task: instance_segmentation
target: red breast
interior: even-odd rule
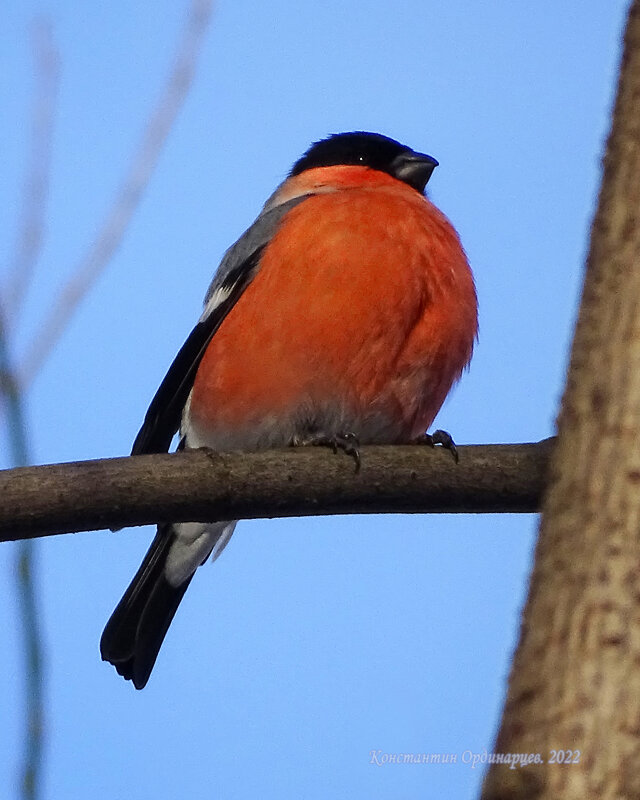
[[[190,409],[191,421],[206,439],[206,432],[250,430],[265,420],[288,419],[306,409],[316,416],[338,406],[364,444],[370,438],[380,441],[380,432],[368,436],[366,420],[387,419],[389,440],[402,441],[427,430],[451,386],[470,359],[477,330],[477,304],[472,275],[457,234],[444,215],[418,192],[386,173],[351,165],[309,170],[283,184],[281,201],[306,191],[316,192],[289,212],[261,256],[260,269],[210,342],[196,375]]]

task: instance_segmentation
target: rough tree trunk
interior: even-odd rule
[[[495,753],[540,754],[542,761],[513,769],[501,763],[491,766],[485,780],[483,800],[514,798],[599,798],[640,798],[640,0],[634,0],[630,8],[616,104],[604,162],[604,177],[593,227],[582,302],[574,341],[567,385],[558,422],[559,439],[552,461],[552,478],[544,507],[530,590]],[[572,750],[571,763],[550,763],[552,750]]]

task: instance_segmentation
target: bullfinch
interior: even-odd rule
[[[335,134],[312,145],[268,199],[256,220],[225,254],[207,292],[202,315],[173,362],[152,401],[133,446],[132,455],[166,452],[179,431],[178,449],[208,447],[219,451],[273,448],[290,445],[325,444],[357,454],[357,444],[402,444],[425,435],[451,388],[471,358],[477,331],[477,301],[472,273],[457,234],[449,221],[423,194],[437,161],[386,136],[365,132]],[[160,524],[147,555],[104,629],[100,655],[139,690],[146,685],[169,626],[196,569],[209,558],[218,558],[233,533],[236,521],[202,522]]]

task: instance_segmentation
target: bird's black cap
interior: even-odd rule
[[[358,131],[335,134],[313,144],[307,151],[293,166],[289,176],[295,176],[308,169],[340,165],[357,165],[384,172],[406,183],[418,191],[422,193],[432,173],[438,162],[429,155],[417,152],[393,139],[376,133]]]

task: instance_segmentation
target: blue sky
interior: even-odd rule
[[[250,224],[267,196],[310,142],[331,132],[364,128],[393,136],[441,161],[430,184],[431,197],[456,224],[474,270],[480,303],[480,338],[473,364],[436,420],[461,443],[530,441],[550,436],[560,397],[617,70],[626,2],[587,0],[473,3],[461,0],[400,0],[396,2],[250,3],[221,0],[207,36],[196,79],[138,212],[108,269],[75,317],[30,391],[27,410],[34,457],[38,463],[126,455],[158,382],[199,314],[204,291],[224,249]],[[517,633],[536,525],[535,516],[393,516],[243,522],[219,562],[199,572],[169,633],[149,686],[138,694],[98,658],[99,633],[151,540],[151,529],[56,536],[38,545],[48,683],[46,797],[84,798],[92,794],[136,800],[154,796],[204,798],[471,798],[477,794],[482,774],[461,763],[461,753],[491,748]],[[187,6],[177,2],[86,4],[52,0],[5,6],[0,34],[0,100],[3,110],[0,168],[0,265],[12,258],[28,147],[28,123],[33,86],[28,28],[36,12],[50,14],[62,62],[46,242],[14,346],[23,353],[57,291],[90,244],[109,208],[169,69]],[[7,738],[0,757],[0,786],[11,786],[16,779],[21,729],[20,662],[13,581],[13,545],[0,547],[1,715]],[[459,754],[455,765],[371,765],[369,751]]]

